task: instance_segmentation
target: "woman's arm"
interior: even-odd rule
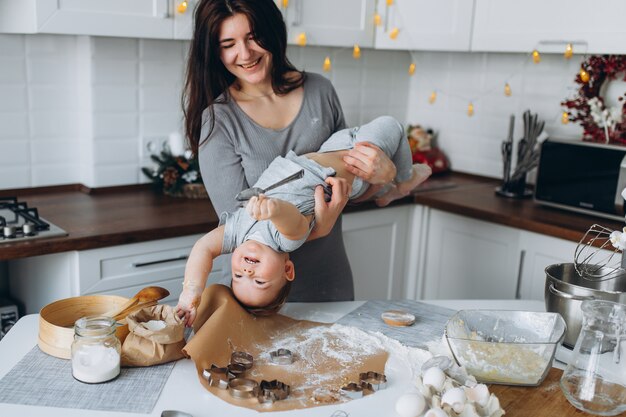
[[[313,240],[328,235],[334,226],[341,213],[348,201],[348,197],[351,190],[351,185],[344,178],[328,177],[325,182],[331,186],[331,200],[326,203],[324,192],[322,186],[318,186],[315,191],[315,216],[316,224],[309,236],[307,240]]]

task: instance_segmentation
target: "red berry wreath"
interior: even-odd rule
[[[613,143],[626,144],[626,106],[625,93],[619,97],[618,106],[608,109],[603,98],[599,95],[603,84],[620,76],[622,80],[626,82],[626,56],[620,55],[605,55],[601,56],[591,56],[582,63],[582,68],[587,72],[588,78],[580,73],[577,75],[575,81],[580,87],[576,98],[560,103],[568,108],[569,120],[580,123],[584,130],[583,140],[595,142],[605,142]]]

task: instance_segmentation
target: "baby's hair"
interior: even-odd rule
[[[281,289],[275,299],[267,305],[260,307],[256,307],[248,306],[238,300],[240,304],[247,311],[252,314],[256,316],[270,316],[278,313],[283,306],[285,304],[291,289],[292,281],[286,281],[285,285]]]

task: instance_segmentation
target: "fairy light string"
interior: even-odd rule
[[[482,98],[492,95],[498,91],[506,97],[512,97],[514,90],[511,85],[514,79],[523,73],[526,69],[527,64],[531,62],[536,65],[541,63],[541,46],[563,46],[563,54],[564,60],[569,60],[573,57],[576,44],[576,50],[581,46],[584,61],[587,55],[587,41],[558,40],[556,41],[541,41],[528,53],[523,55],[520,65],[504,79],[500,86],[495,86],[472,97],[461,95],[454,92],[445,91],[435,87],[428,96],[428,101],[431,105],[435,105],[439,96],[444,96],[467,103],[466,113],[469,118],[474,115]],[[392,0],[386,0],[385,31],[392,41],[396,41],[400,34],[408,38],[408,43],[413,44],[413,40],[409,31],[403,31],[404,24],[398,4]],[[344,47],[334,48],[330,54],[325,56],[322,66],[324,72],[331,72],[333,63],[338,55],[349,49],[352,53],[352,58],[358,60],[362,57],[363,51],[357,42],[351,47]],[[419,62],[416,56],[417,51],[408,50],[411,61],[407,69],[407,76],[414,76]],[[296,44],[301,47],[306,47],[309,41],[305,32],[301,32],[296,37]],[[583,82],[589,82],[590,76],[585,67],[581,66],[579,76]],[[559,105],[560,120],[563,125],[569,123],[569,112],[561,110]],[[373,23],[375,27],[381,27],[383,23],[381,15],[376,11],[373,16]],[[282,0],[281,5],[284,10],[289,6],[288,0]],[[390,25],[390,8],[396,8]]]

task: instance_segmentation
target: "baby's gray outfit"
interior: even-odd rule
[[[277,157],[261,175],[253,187],[264,188],[304,168],[304,174],[302,178],[283,185],[267,192],[266,196],[283,200],[294,204],[303,215],[313,214],[315,205],[314,193],[317,186],[322,184],[328,201],[331,191],[325,179],[336,174],[335,169],[323,167],[316,162],[304,156],[298,156],[291,150],[285,157]],[[354,148],[355,142],[369,142],[378,146],[396,165],[397,174],[395,179],[398,183],[406,181],[412,177],[412,159],[410,149],[401,124],[391,116],[382,116],[360,127],[340,130],[332,135],[323,143],[318,152],[322,153]],[[269,220],[257,221],[250,216],[243,207],[232,213],[223,212],[220,216],[220,223],[225,225],[222,253],[230,253],[247,239],[257,240],[280,252],[290,252],[298,248],[307,240],[308,234],[298,241],[286,239]],[[370,185],[357,177],[354,182],[350,199],[357,198],[365,192]],[[313,221],[309,228],[309,234],[314,224]]]

